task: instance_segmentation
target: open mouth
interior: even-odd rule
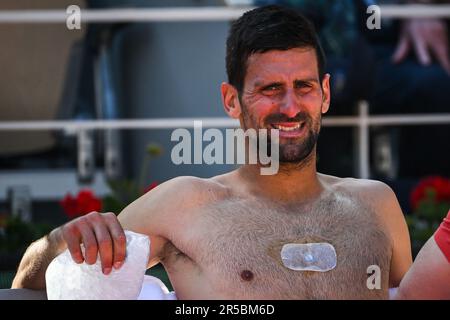
[[[297,122],[295,123],[288,123],[278,124],[274,124],[270,125],[275,129],[279,129],[277,130],[289,132],[290,131],[294,131],[298,129],[302,129],[304,127],[305,123],[303,122]]]
[[[279,133],[280,137],[288,137],[286,138],[298,137],[302,135],[306,126],[306,122],[287,122],[285,123],[275,123],[271,124],[271,128],[279,130]]]

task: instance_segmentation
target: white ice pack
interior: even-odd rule
[[[150,241],[148,236],[132,232],[127,230],[125,232],[127,240],[126,249],[126,258],[121,268],[117,270],[113,268],[109,275],[103,275],[101,267],[101,263],[99,255],[95,264],[89,265],[85,263],[79,264],[74,262],[68,250],[66,250],[54,259],[50,264],[46,272],[46,282],[47,296],[49,300],[136,300],[141,290],[148,261],[150,252]]]

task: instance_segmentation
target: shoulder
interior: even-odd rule
[[[146,194],[147,198],[166,196],[174,200],[188,197],[190,201],[207,201],[218,197],[229,191],[226,187],[213,178],[202,178],[191,176],[181,176],[169,180],[163,183]]]
[[[345,190],[358,197],[361,201],[370,206],[382,221],[387,224],[388,229],[395,228],[398,226],[403,226],[405,219],[396,195],[392,188],[390,186],[383,182],[375,180],[365,179],[345,178],[340,181],[340,184]]]
[[[166,229],[177,223],[186,223],[193,218],[197,209],[212,202],[224,193],[223,187],[215,181],[189,176],[181,176],[169,180],[159,185],[131,203],[119,214],[119,219],[122,223],[132,227],[137,230],[144,230],[140,233],[153,234],[168,233]]]
[[[403,220],[403,214],[399,204],[395,193],[391,187],[385,183],[377,180],[350,178],[337,178],[339,177],[321,175],[321,179],[326,187],[335,192],[341,192],[345,194],[349,194],[353,197],[357,197],[361,202],[371,207],[379,215],[382,220],[389,220],[394,216],[401,217]]]
[[[181,176],[169,180],[161,184],[144,195],[135,201],[139,208],[143,208],[145,212],[152,212],[153,215],[157,215],[160,213],[165,215],[171,212],[182,210],[186,211],[190,209],[199,207],[224,197],[228,193],[228,188],[216,181],[212,179],[201,178],[192,176]]]
[[[361,200],[377,205],[387,204],[393,201],[397,201],[395,194],[391,187],[385,183],[377,180],[350,178],[342,178],[326,175],[321,175],[321,178],[325,185],[329,187],[331,190],[342,191],[358,196]]]
[[[365,179],[358,179],[348,178],[348,182],[347,180],[346,183],[351,191],[357,194],[361,199],[369,204],[376,209],[384,211],[387,207],[398,207],[398,201],[394,191],[390,186],[383,182],[375,180]]]

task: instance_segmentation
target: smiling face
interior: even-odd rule
[[[315,50],[311,48],[295,48],[283,51],[274,50],[263,53],[256,53],[251,55],[248,60],[243,90],[239,101],[233,101],[240,111],[229,115],[239,118],[244,129],[278,129],[280,141],[280,162],[300,162],[310,155],[316,144],[321,125],[321,114],[328,110],[329,102],[329,75],[325,75],[321,81],[319,75]],[[228,102],[225,97],[224,103]]]

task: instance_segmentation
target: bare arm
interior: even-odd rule
[[[391,298],[398,299],[450,299],[450,210],[447,216],[436,232],[427,242],[422,248],[416,258],[414,263],[401,282],[396,294]]]
[[[40,290],[45,289],[45,273],[51,261],[64,250],[68,248],[74,261],[80,263],[85,261],[89,264],[94,264],[99,253],[104,274],[109,274],[113,268],[117,269],[121,267],[125,258],[126,239],[124,229],[148,235],[150,237],[151,245],[149,267],[159,262],[164,245],[170,232],[171,221],[181,210],[186,209],[189,204],[194,204],[195,196],[189,194],[195,189],[196,180],[189,177],[180,177],[167,182],[159,186],[138,199],[124,209],[117,218],[114,213],[100,213],[94,212],[74,220],[54,230],[48,235],[30,245],[22,259],[12,285],[13,288],[26,288]],[[82,254],[81,244],[86,248],[84,257]],[[183,199],[191,199],[187,202],[183,202]]]
[[[15,277],[12,284],[12,288],[25,288],[37,290],[41,290],[45,288],[45,272],[52,259],[65,249],[64,243],[60,237],[59,229],[55,229],[50,233],[42,238],[34,242],[29,246],[22,259]]]
[[[409,233],[404,216],[395,194],[391,188],[382,182],[370,180],[359,180],[358,185],[363,197],[374,206],[379,217],[391,239],[392,247],[392,252],[389,276],[389,287],[397,287],[404,276],[412,264],[412,257]]]
[[[103,273],[108,274],[111,272],[113,264],[118,269],[125,258],[125,247],[126,241],[123,229],[118,222],[117,217],[112,213],[104,213],[92,212],[89,214],[78,218],[69,222],[62,226],[55,229],[50,233],[32,244],[27,250],[20,264],[16,275],[13,281],[12,288],[26,288],[38,290],[45,289],[45,273],[48,266],[54,258],[68,247],[73,260],[77,263],[83,263],[94,264],[97,259],[97,254],[100,254],[102,263]],[[83,257],[81,249],[81,243],[85,248],[85,253]]]
[[[385,189],[385,202],[383,206],[383,215],[392,240],[392,256],[390,269],[389,282],[390,287],[397,287],[404,276],[412,264],[412,256],[409,232],[404,215],[401,209],[396,196],[390,188]]]
[[[431,237],[420,251],[415,260],[414,263],[401,282],[394,299],[450,299],[450,264],[445,257],[437,245],[433,237]]]

